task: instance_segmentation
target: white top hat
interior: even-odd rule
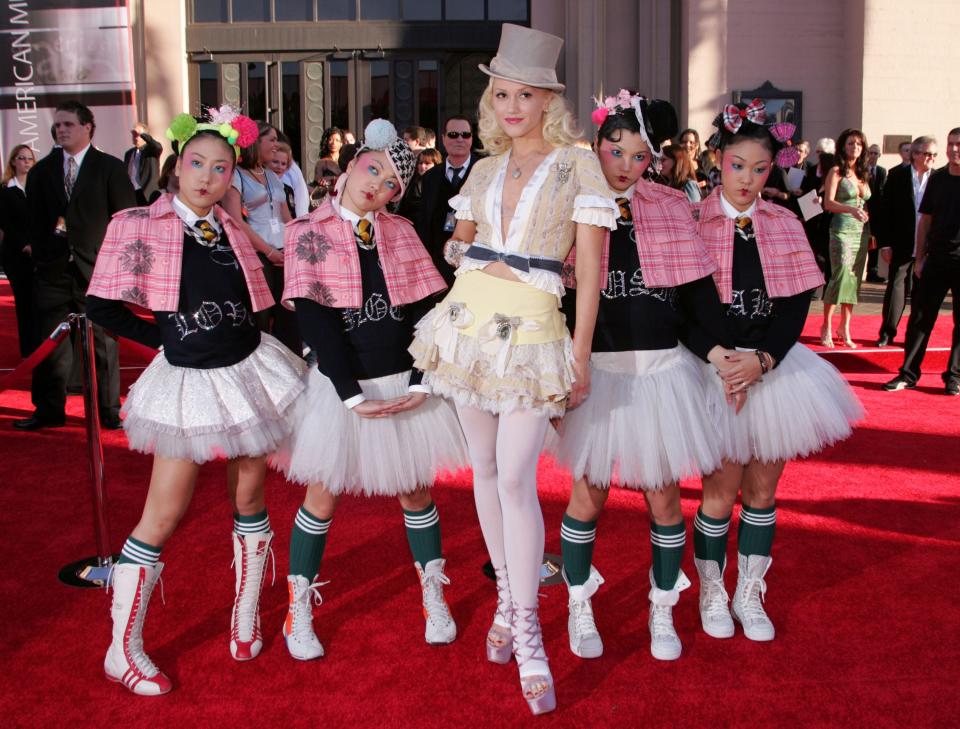
[[[558,82],[555,68],[564,39],[544,32],[522,26],[505,23],[502,27],[501,37],[498,52],[489,65],[479,64],[479,70],[490,76],[560,93],[564,92],[565,86]]]

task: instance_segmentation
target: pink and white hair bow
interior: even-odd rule
[[[800,158],[800,151],[793,145],[792,138],[796,131],[796,126],[790,123],[781,122],[771,125],[769,128],[771,134],[777,142],[784,145],[778,152],[774,160],[777,165],[784,168],[790,168],[797,164]]]
[[[723,126],[731,133],[737,133],[742,125],[744,119],[758,125],[765,123],[767,115],[764,103],[760,98],[754,98],[747,107],[742,109],[736,105],[732,104],[726,104],[722,112],[723,120]]]

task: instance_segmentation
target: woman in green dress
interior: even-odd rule
[[[855,348],[849,329],[854,305],[858,302],[860,286],[868,253],[869,230],[866,225],[869,218],[864,204],[870,197],[866,156],[867,142],[863,133],[855,129],[846,129],[837,141],[837,165],[828,172],[824,185],[823,209],[833,214],[830,229],[829,249],[832,274],[824,293],[824,319],[821,331],[821,344],[833,349],[832,318],[838,303],[841,311],[841,325],[840,334],[845,347]]]

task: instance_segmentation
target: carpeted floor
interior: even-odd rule
[[[520,697],[515,667],[487,664],[482,645],[494,604],[493,585],[479,572],[485,558],[466,472],[444,478],[436,489],[451,585],[446,591],[461,634],[450,647],[430,647],[423,643],[418,584],[406,547],[399,504],[391,500],[344,499],[334,519],[321,577],[329,581],[315,622],[328,657],[308,664],[290,660],[279,634],[286,598],[284,581],[290,525],[303,493],[273,475],[266,493],[276,537],[277,583],[264,589],[262,614],[266,645],[259,659],[242,665],[229,658],[228,635],[233,578],[222,464],[205,466],[192,509],[163,554],[165,605],[156,592],[144,632],[149,653],[176,683],[174,692],[161,698],[138,698],[102,678],[101,661],[109,640],[108,596],[101,591],[65,587],[56,580],[59,567],[94,551],[80,398],[70,397],[68,427],[29,434],[14,432],[9,422],[30,412],[27,382],[0,394],[0,442],[4,502],[0,525],[10,550],[0,578],[4,643],[0,658],[0,713],[6,726],[185,727],[382,727],[529,726],[533,721]],[[868,410],[867,420],[849,441],[804,462],[789,464],[779,490],[777,536],[766,604],[779,632],[774,643],[710,639],[699,628],[695,587],[683,594],[675,614],[685,653],[677,663],[658,663],[649,656],[647,627],[648,527],[641,496],[616,491],[599,525],[596,564],[607,580],[594,602],[607,653],[597,661],[572,657],[566,644],[566,596],[563,587],[545,588],[541,613],[561,708],[536,722],[544,726],[752,726],[926,727],[953,724],[960,710],[955,680],[960,666],[960,592],[954,579],[960,569],[960,399],[944,397],[939,378],[946,352],[931,351],[919,390],[889,394],[878,389],[899,363],[900,354],[862,351],[827,355],[845,372]],[[137,520],[149,475],[149,458],[127,452],[122,433],[106,433],[104,443],[111,532],[116,549]],[[540,480],[550,553],[559,551],[558,528],[568,489],[568,477],[544,461]],[[9,288],[0,287],[0,368],[17,363]],[[853,333],[864,345],[875,336],[877,317],[857,317]],[[684,514],[692,518],[700,486],[684,483]],[[932,346],[941,349],[949,340],[949,320],[942,316]],[[139,354],[127,349],[123,365],[143,364]],[[820,322],[810,319],[810,343]],[[683,567],[693,577],[692,553]]]

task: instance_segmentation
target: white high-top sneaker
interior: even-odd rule
[[[443,595],[443,586],[451,583],[444,573],[445,559],[433,559],[424,566],[415,561],[415,565],[422,589],[422,599],[423,613],[425,620],[425,639],[428,644],[435,645],[449,644],[455,640],[457,633],[456,625]]]
[[[313,615],[311,597],[317,606],[323,603],[318,588],[328,583],[315,582],[311,584],[305,577],[298,575],[287,575],[289,596],[288,611],[283,625],[282,632],[288,651],[293,658],[304,661],[316,659],[324,656],[324,649],[313,630]]]
[[[652,656],[659,660],[675,660],[679,658],[682,652],[682,644],[673,624],[672,609],[679,601],[679,593],[691,586],[691,582],[684,573],[680,571],[673,589],[669,590],[662,590],[656,586],[652,567],[649,574],[651,589],[648,596],[650,603],[650,610],[648,624],[651,637],[651,644],[650,648]]]
[[[253,660],[262,650],[262,637],[260,623],[259,604],[267,559],[272,553],[270,547],[273,537],[272,531],[259,533],[240,535],[233,532],[232,539],[234,554],[235,582],[235,601],[231,618],[231,634],[230,647],[231,655],[238,661]]]
[[[588,659],[600,657],[603,652],[603,643],[596,626],[592,607],[591,598],[605,581],[595,567],[591,566],[589,577],[583,585],[571,586],[564,569],[562,572],[563,578],[568,588],[568,631],[570,650],[579,657]]]
[[[772,557],[757,555],[746,556],[738,553],[738,579],[732,604],[732,611],[734,618],[741,623],[747,638],[756,641],[772,641],[775,636],[775,628],[762,607],[767,587],[763,578],[772,564]]]
[[[729,608],[729,597],[726,591],[723,579],[723,572],[716,561],[694,558],[700,582],[699,607],[702,625],[705,632],[712,637],[720,639],[732,637],[735,631]]]
[[[150,598],[164,565],[160,562],[154,567],[127,563],[114,566],[111,579],[113,594],[111,613],[113,622],[112,641],[104,660],[105,676],[112,681],[121,683],[132,692],[139,695],[150,696],[166,694],[172,689],[172,684],[168,677],[158,669],[144,651],[143,646],[142,632]]]

